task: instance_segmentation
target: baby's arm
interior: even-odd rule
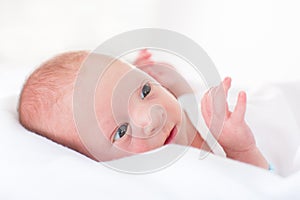
[[[212,115],[217,120],[223,120],[223,128],[220,135],[217,137],[218,141],[225,151],[228,157],[237,160],[258,166],[263,168],[268,169],[268,164],[266,160],[256,145],[255,139],[251,130],[245,121],[246,103],[246,93],[242,91],[239,94],[237,103],[232,113],[228,108],[227,97],[228,91],[231,85],[231,78],[225,78],[223,82],[218,86],[211,89],[205,94],[201,102],[202,112],[204,118],[206,122],[212,133],[212,134],[216,135],[216,131],[213,130],[211,123]],[[225,112],[225,118],[223,117]]]
[[[138,57],[134,63],[135,66],[152,76],[155,79],[163,86],[169,90],[174,96],[178,97],[186,93],[190,93],[193,92],[190,86],[184,78],[178,73],[174,67],[166,63],[158,62],[154,62],[151,58],[152,54],[145,49],[141,51],[140,50]]]

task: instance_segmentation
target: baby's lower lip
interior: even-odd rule
[[[172,130],[171,129],[170,133],[165,142],[164,145],[169,144],[173,141],[177,133],[177,128],[175,125]]]

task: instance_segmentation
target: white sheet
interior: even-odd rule
[[[183,157],[170,166],[154,173],[135,175],[117,172],[91,160],[82,155],[30,132],[25,130],[17,121],[16,107],[21,86],[31,68],[7,66],[1,65],[0,84],[0,155],[1,159],[0,172],[0,199],[118,199],[122,198],[141,199],[189,199],[193,198],[252,199],[300,199],[299,187],[300,183],[299,160],[298,148],[300,143],[299,132],[300,116],[300,107],[297,103],[300,97],[300,82],[263,85],[254,90],[247,89],[249,102],[247,114],[247,119],[254,133],[259,146],[270,162],[274,164],[277,171],[281,176],[246,164],[212,155],[203,160],[198,160],[199,150],[190,148]],[[235,102],[236,87],[231,93],[230,102]],[[122,159],[127,162],[133,162],[141,156]],[[176,145],[170,145],[170,149],[184,148]]]

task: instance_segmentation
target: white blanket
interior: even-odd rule
[[[1,65],[0,84],[0,155],[1,159],[0,172],[0,199],[125,199],[215,199],[219,198],[226,199],[300,199],[300,193],[300,155],[299,151],[300,141],[299,127],[300,123],[300,107],[298,103],[300,99],[300,82],[271,84],[263,85],[253,90],[247,90],[249,103],[246,117],[255,135],[258,145],[267,158],[275,167],[276,173],[271,172],[246,164],[232,160],[218,157],[210,154],[207,158],[199,161],[199,150],[191,148],[177,161],[171,165],[154,173],[136,175],[117,172],[80,154],[26,130],[18,123],[16,107],[18,102],[18,95],[26,76],[32,69]],[[235,103],[237,87],[231,93],[230,103]],[[123,159],[132,163],[139,159],[141,155]],[[173,149],[184,148],[180,146],[172,145],[165,148]]]

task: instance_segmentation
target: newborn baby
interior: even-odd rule
[[[121,60],[116,60],[103,71],[105,71],[99,80],[94,94],[95,102],[94,108],[98,124],[103,135],[99,145],[92,147],[84,143],[76,125],[74,118],[73,100],[74,88],[79,71],[86,58],[90,55],[87,51],[70,52],[61,54],[47,61],[31,74],[24,86],[20,96],[19,109],[19,119],[22,125],[29,130],[35,132],[56,142],[71,148],[93,159],[101,161],[107,161],[155,149],[171,143],[182,145],[187,145],[213,152],[212,146],[208,145],[197,129],[193,125],[187,114],[183,112],[178,100],[181,96],[193,92],[173,67],[164,63],[158,63],[151,60],[151,54],[146,50],[142,50],[133,65]],[[231,84],[231,78],[226,78],[219,86],[212,88],[204,94],[201,103],[202,112],[205,122],[224,150],[227,157],[268,169],[269,165],[257,147],[252,133],[244,119],[246,108],[246,96],[245,92],[240,92],[234,111],[229,111],[227,102],[223,105],[225,109],[225,118],[220,135],[214,128],[212,117],[219,115],[216,100],[218,91],[223,90],[226,97]],[[128,73],[132,75],[121,85],[125,87],[116,94],[116,88]],[[111,101],[117,99],[118,110],[114,111],[111,107]],[[101,155],[101,160],[97,159],[92,151],[96,148]],[[110,58],[103,55],[93,55],[100,60],[104,61]],[[92,126],[86,124],[87,128]]]

